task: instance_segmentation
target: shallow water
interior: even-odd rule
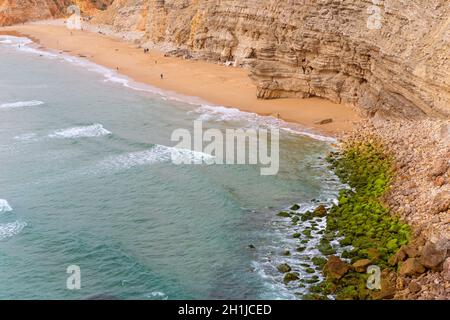
[[[8,37],[0,38],[0,299],[20,298],[35,299],[80,299],[99,294],[106,294],[128,299],[294,299],[302,289],[283,286],[275,265],[285,258],[278,252],[288,246],[296,246],[289,237],[291,229],[285,221],[274,216],[277,212],[295,202],[309,205],[313,199],[331,202],[340,186],[321,158],[330,150],[329,140],[276,120],[225,108],[209,106],[196,99],[167,94],[150,87],[135,83],[108,70],[79,59],[52,53],[45,53],[27,45],[27,41]],[[205,128],[281,127],[280,156],[280,170],[277,176],[261,176],[259,165],[173,165],[170,160],[170,153],[174,144],[169,137],[176,128],[192,129],[195,119],[203,119]],[[81,290],[70,291],[66,287],[66,267],[77,264],[81,269]],[[249,244],[255,244],[256,250],[249,249]]]

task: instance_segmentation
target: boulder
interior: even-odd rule
[[[439,270],[442,266],[442,264],[446,258],[447,252],[447,248],[441,248],[432,242],[428,242],[423,248],[421,252],[420,261],[421,264],[426,267],[435,270]]]
[[[366,272],[367,268],[371,265],[371,261],[368,259],[362,259],[357,261],[352,265],[352,266],[355,271],[361,273],[362,273]]]
[[[393,299],[396,293],[396,282],[397,278],[394,272],[389,272],[386,270],[384,270],[381,275],[381,290],[379,291],[374,291],[372,294],[372,298],[376,300]]]
[[[399,273],[402,276],[412,276],[424,273],[426,270],[424,266],[419,262],[419,259],[415,258],[410,258],[406,260],[406,261],[402,263],[400,268]]]
[[[443,265],[443,269],[442,274],[443,278],[447,281],[450,281],[450,257],[448,257],[445,261]]]
[[[447,159],[441,159],[433,164],[433,166],[431,170],[431,175],[434,177],[436,177],[444,175],[447,171],[449,167],[449,160]]]
[[[409,285],[409,287],[408,287],[410,292],[414,294],[418,293],[422,290],[422,286],[415,280],[412,280]]]
[[[439,187],[443,187],[441,186],[445,185],[446,181],[444,177],[442,176],[438,176],[438,178],[437,176],[433,182],[434,186]]]
[[[284,250],[282,253],[283,256],[290,256],[291,254],[292,253],[288,250]]]
[[[297,204],[293,205],[290,209],[290,210],[295,211],[299,210],[300,208],[301,207]]]
[[[378,261],[380,258],[381,254],[378,249],[373,248],[369,248],[368,250],[367,248],[367,254],[370,260],[374,261]]]
[[[388,263],[393,266],[394,266],[405,260],[406,260],[407,256],[406,251],[405,253],[404,247],[401,247],[398,252],[394,255],[390,257]]]
[[[400,248],[404,251],[408,258],[415,258],[419,256],[419,251],[415,245],[411,244],[403,246]]]
[[[450,210],[450,192],[448,191],[442,191],[435,196],[433,203],[432,213],[437,214],[444,212],[446,212]]]
[[[283,211],[281,213],[280,211],[277,215],[280,217],[284,217],[286,218],[291,217],[291,214],[287,212]]]
[[[290,273],[286,273],[284,277],[284,283],[287,284],[290,282],[299,280],[299,274],[295,272],[288,272]]]
[[[314,215],[317,217],[325,217],[327,214],[327,210],[324,205],[321,205],[317,207],[314,211]]]
[[[342,278],[350,269],[350,266],[339,258],[340,257],[334,256],[330,256],[327,262],[324,267],[323,271],[326,276],[332,279],[336,279],[338,280]]]
[[[290,266],[288,264],[284,263],[279,265],[278,264],[277,270],[282,273],[287,273],[291,271],[292,270]]]

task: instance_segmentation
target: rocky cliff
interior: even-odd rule
[[[30,21],[38,20],[61,17],[67,15],[67,8],[71,5],[75,4],[79,6],[82,13],[93,14],[99,9],[105,9],[113,0],[0,0],[0,26],[10,25]]]
[[[115,0],[111,7],[96,18],[96,22],[112,26],[118,31],[141,32],[140,43],[154,45],[167,49],[185,49],[194,57],[248,67],[256,84],[258,97],[266,99],[285,97],[323,97],[336,102],[354,104],[370,115],[418,118],[426,114],[441,117],[450,117],[450,0]]]

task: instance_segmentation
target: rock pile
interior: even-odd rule
[[[433,120],[429,119],[417,121],[374,121],[363,124],[358,129],[344,137],[343,141],[351,141],[357,139],[379,139],[389,151],[395,160],[395,178],[391,185],[391,189],[385,199],[392,212],[400,215],[403,220],[412,226],[414,233],[412,242],[407,246],[403,246],[389,262],[398,268],[396,283],[396,299],[450,299],[450,141],[450,120]]]

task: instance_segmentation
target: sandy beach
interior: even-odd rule
[[[350,130],[361,118],[351,106],[336,104],[321,98],[262,100],[256,98],[256,88],[248,76],[248,71],[239,68],[229,67],[212,63],[164,56],[162,52],[151,50],[147,53],[133,44],[100,34],[86,31],[70,30],[62,26],[39,24],[26,24],[24,25],[0,28],[0,34],[9,34],[28,37],[43,47],[73,55],[84,57],[100,65],[116,70],[120,73],[129,77],[136,81],[185,95],[198,97],[213,104],[229,107],[237,108],[243,111],[279,117],[286,121],[298,123],[306,127],[325,134],[335,136],[342,132]],[[318,123],[326,119],[332,119],[332,123],[324,124]]]

